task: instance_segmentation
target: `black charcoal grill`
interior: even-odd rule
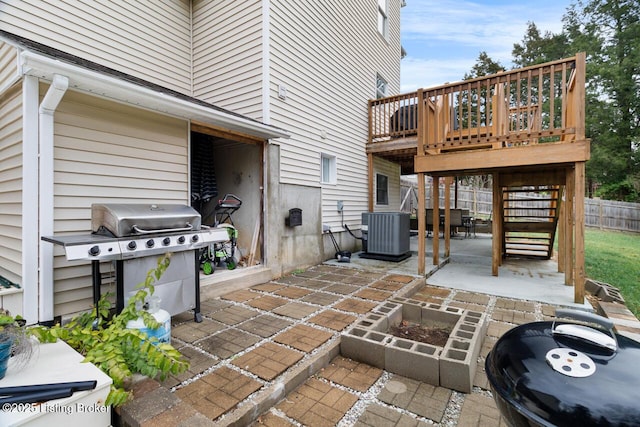
[[[144,281],[149,270],[157,266],[157,257],[167,252],[173,252],[169,268],[155,285],[155,294],[161,298],[161,307],[172,315],[193,309],[195,321],[201,321],[199,293],[199,259],[197,250],[211,244],[228,240],[227,229],[202,227],[200,214],[189,206],[174,204],[93,204],[91,218],[92,234],[43,237],[43,240],[63,246],[68,261],[87,260],[92,262],[93,292],[94,302],[99,301],[101,281],[100,262],[115,261],[116,283],[116,308],[119,313],[138,284]]]
[[[535,322],[519,326],[509,331],[500,338],[486,359],[485,368],[494,397],[503,416],[511,426],[597,426],[620,427],[640,426],[640,343],[613,332],[613,321],[590,313],[571,310],[557,310],[556,317],[577,320],[582,322],[557,321]]]

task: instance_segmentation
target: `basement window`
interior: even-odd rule
[[[322,153],[321,156],[321,183],[326,184],[337,184],[337,166],[336,157],[328,154]]]
[[[389,205],[388,190],[388,176],[381,174],[376,174],[376,205]]]

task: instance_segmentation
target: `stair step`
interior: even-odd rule
[[[507,250],[505,251],[506,255],[516,255],[523,256],[540,258],[549,259],[550,255],[545,251],[541,251],[521,250]]]
[[[509,245],[505,245],[505,249],[519,250],[523,250],[537,252],[548,252],[549,245],[545,245],[547,246],[538,245],[516,244],[507,244]]]
[[[555,230],[556,226],[556,222],[536,222],[533,221],[529,222],[504,222],[503,227],[505,232],[542,232],[551,233]]]
[[[505,242],[505,246],[514,247],[518,246],[521,247],[531,247],[542,248],[540,247],[548,248],[550,245],[549,240],[543,241],[514,241],[506,240]]]
[[[555,198],[506,198],[503,200],[508,201],[537,202],[549,202],[556,201],[559,199]]]

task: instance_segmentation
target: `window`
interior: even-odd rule
[[[336,184],[337,180],[336,165],[336,157],[331,155],[326,154],[322,153],[321,156],[321,183],[330,184]]]
[[[384,175],[380,174],[376,174],[376,205],[389,205],[388,198],[388,177]]]
[[[388,0],[378,0],[378,30],[381,35],[386,39],[388,34]]]
[[[386,80],[379,75],[381,74],[377,74],[376,89],[376,99],[378,99],[383,98],[387,96],[387,90],[388,84]]]

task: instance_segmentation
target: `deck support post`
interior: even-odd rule
[[[502,244],[503,236],[502,217],[503,201],[502,188],[500,184],[500,174],[496,172],[493,175],[493,189],[492,226],[492,276],[498,276],[500,266],[502,259]]]
[[[417,173],[418,207],[417,215],[418,225],[418,275],[425,275],[426,259],[426,208],[425,185],[425,173]]]
[[[567,219],[565,197],[566,199],[566,183],[560,187],[558,197],[560,202],[558,224],[558,229],[556,234],[558,242],[557,261],[559,273],[564,273],[566,267],[565,254],[566,224]],[[553,242],[551,242],[552,246]]]
[[[574,190],[575,194],[575,260],[574,287],[574,303],[584,303],[585,291],[585,256],[584,251],[585,247],[584,243],[585,223],[584,201],[585,183],[585,162],[577,162],[575,165],[575,186]]]
[[[574,210],[575,186],[575,168],[568,168],[566,176],[566,191],[565,210],[566,214],[565,229],[565,272],[565,284],[569,286],[574,285],[574,269],[575,265],[574,252],[574,218],[575,214]]]
[[[451,203],[450,196],[451,183],[452,179],[451,177],[445,177],[444,198],[444,209],[445,213],[443,235],[445,244],[444,257],[447,258],[450,256],[450,227],[451,223],[450,216]]]
[[[433,246],[433,265],[439,265],[439,185],[440,177],[433,175],[432,178],[432,188],[433,210],[433,238],[432,242]]]

